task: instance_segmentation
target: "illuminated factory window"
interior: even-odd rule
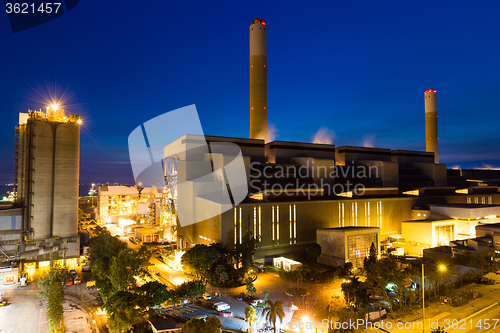
[[[467,197],[467,203],[469,203],[470,205],[471,201],[471,197]]]
[[[491,206],[492,202],[492,196],[489,196],[488,199],[488,204],[490,204]]]
[[[258,226],[258,230],[259,228],[258,235],[258,241],[260,242],[262,241],[261,237],[262,233],[261,224],[261,208],[259,205],[259,209]]]
[[[478,197],[474,197],[474,203],[477,204],[478,204],[479,200],[478,201],[479,198]]]
[[[256,239],[257,239],[257,212],[256,207],[254,207],[253,226],[253,234]]]
[[[370,202],[366,202],[368,203],[365,203],[365,223],[367,227],[371,226],[370,217]]]
[[[293,235],[292,228],[292,206],[290,203],[289,208],[289,236],[290,244],[292,244]]]
[[[294,232],[293,230],[294,236],[294,244],[296,244],[296,236],[297,238],[296,231],[296,206],[294,203],[294,211],[293,215],[294,214],[293,220],[294,226],[293,225]]]
[[[344,227],[345,223],[345,210],[344,203],[342,203],[341,206],[341,227]]]
[[[377,204],[377,226],[382,229],[382,201],[378,201]]]
[[[351,214],[352,220],[351,224],[355,226],[357,226],[358,218],[357,219],[358,212],[357,203],[352,203],[352,207],[351,208],[352,212]]]
[[[237,244],[237,211],[235,207],[234,210],[234,244]]]
[[[454,225],[446,225],[444,226],[439,226],[435,227],[435,238],[436,246],[448,246],[450,241],[454,240]]]
[[[338,219],[339,223],[339,228],[341,225],[341,205],[339,202],[339,215]]]
[[[241,245],[242,242],[242,208],[239,208],[239,241]]]
[[[275,208],[276,207],[272,206],[272,239],[274,242],[275,238]]]
[[[277,206],[276,209],[276,225],[277,229],[276,234],[277,238],[276,236],[278,243],[279,241],[280,234],[279,225],[279,206]]]
[[[486,204],[486,199],[487,198],[483,197],[481,199],[482,204]]]

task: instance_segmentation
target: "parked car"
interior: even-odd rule
[[[222,317],[231,317],[233,316],[233,312],[231,311],[222,311],[218,314]]]
[[[254,266],[257,268],[259,273],[264,272],[268,271],[267,270],[265,266],[263,265],[265,264],[259,263],[254,263]]]
[[[209,293],[206,293],[202,295],[202,298],[205,300],[209,301],[213,298],[212,297]]]
[[[264,301],[263,299],[256,299],[258,300],[253,300],[251,304],[252,306],[256,307],[260,304],[265,302]]]
[[[230,308],[229,304],[223,302],[219,302],[214,304],[214,308],[215,310],[220,312],[221,311],[225,311],[230,310]]]
[[[77,275],[77,274],[76,270],[70,270],[69,272],[69,276],[72,277],[78,276]]]
[[[245,295],[244,293],[240,293],[237,297],[238,302],[239,301],[242,301],[244,299]]]

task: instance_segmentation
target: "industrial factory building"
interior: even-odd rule
[[[255,19],[250,23],[250,138],[186,135],[164,147],[165,179],[176,203],[177,212],[183,212],[185,221],[179,214],[178,236],[179,247],[186,248],[198,244],[221,242],[235,245],[241,243],[245,234],[250,233],[257,241],[256,259],[271,261],[273,257],[284,256],[297,259],[294,255],[302,252],[305,245],[317,242],[322,243],[325,251],[321,258],[331,263],[353,262],[357,266],[361,264],[371,242],[357,243],[349,239],[373,240],[379,250],[381,242],[396,238],[407,237],[414,251],[449,243],[457,238],[473,236],[476,225],[496,222],[500,215],[500,195],[496,186],[484,179],[493,178],[490,172],[476,178],[471,178],[475,171],[467,172],[447,170],[445,165],[439,163],[437,115],[437,92],[433,89],[424,91],[425,130],[426,152],[348,146],[336,147],[331,144],[301,143],[281,141],[268,142],[267,125],[267,26],[265,20]],[[238,200],[239,186],[230,170],[239,153],[222,153],[213,148],[222,142],[239,147],[248,187],[247,194],[242,201]],[[177,200],[177,190],[181,185],[190,195]],[[337,238],[324,235],[342,235],[342,244],[333,244]],[[187,149],[181,154],[178,148],[183,145]],[[209,182],[217,191],[207,190]],[[227,193],[228,200],[221,194]],[[344,251],[337,251],[340,245]]]
[[[19,123],[16,129],[16,143],[14,181],[17,186],[17,201],[11,209],[0,210],[0,244],[1,252],[5,259],[48,260],[53,253],[57,253],[64,258],[78,257],[80,253],[78,230],[78,200],[80,129],[81,119],[79,115],[67,114],[55,105],[44,111],[30,111],[19,114]]]

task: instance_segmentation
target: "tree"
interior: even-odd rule
[[[269,290],[268,290],[264,292],[263,295],[263,301],[266,302],[268,298],[269,294]]]
[[[193,318],[189,320],[184,324],[184,328],[188,330],[191,333],[222,333],[222,325],[219,319],[214,315],[213,316],[206,319],[207,320]]]
[[[267,300],[265,304],[265,307],[263,311],[263,314],[266,319],[266,321],[271,323],[273,325],[274,333],[276,333],[276,323],[278,319],[281,323],[282,322],[285,315],[284,312],[283,308],[284,304],[281,300],[276,300],[278,301],[274,302],[271,300]]]
[[[107,298],[105,302],[105,307],[107,311],[109,320],[110,327],[114,330],[121,331],[125,331],[130,329],[135,325],[147,320],[148,316],[148,306],[146,298],[139,294],[126,291],[117,291]]]
[[[55,330],[56,332],[62,329],[63,310],[64,292],[63,286],[64,282],[59,279],[59,277],[54,277],[50,279],[49,288],[47,298],[47,310],[46,315],[48,320],[54,324]]]
[[[41,290],[42,291],[37,294],[47,300],[47,309],[46,316],[48,321],[53,324],[56,332],[62,329],[63,310],[64,292],[64,287],[68,274],[65,267],[58,264],[57,263],[58,256],[52,256],[50,270],[48,275],[40,277],[39,280],[38,285]]]
[[[236,259],[238,264],[241,263],[242,268],[245,273],[253,264],[253,259],[255,247],[255,240],[251,233],[248,232],[243,236],[241,244],[236,244],[234,252],[234,256]]]
[[[253,283],[253,279],[249,277],[248,277],[245,282],[246,286],[246,296],[248,297],[252,297],[257,291]]]
[[[315,262],[317,261],[317,257],[321,255],[322,249],[320,245],[316,243],[314,243],[306,246],[305,251],[307,256],[309,260]]]
[[[223,286],[229,279],[229,276],[226,270],[226,269],[225,265],[221,264],[216,266],[215,274],[217,278]]]
[[[141,295],[145,298],[147,302],[149,307],[157,306],[161,304],[166,302],[172,298],[172,291],[163,284],[156,281],[152,281],[145,284],[138,288],[137,293]]]
[[[370,266],[377,262],[377,250],[375,245],[372,241],[369,252],[369,256],[364,258],[364,268],[368,270],[370,269]]]
[[[185,282],[178,287],[175,291],[179,299],[188,298],[192,300],[194,304],[195,299],[200,298],[198,297],[206,292],[206,286],[202,281],[198,280],[195,281],[191,281]]]
[[[185,252],[181,259],[181,263],[185,272],[189,275],[194,279],[199,279],[207,283],[207,281],[212,265],[218,260],[219,256],[217,249],[215,247],[209,246],[202,244],[198,244]]]
[[[250,330],[251,332],[252,330],[252,326],[255,321],[257,321],[256,311],[254,307],[252,306],[246,306],[245,309],[245,321],[248,322]]]

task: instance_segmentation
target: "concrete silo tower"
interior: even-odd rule
[[[267,48],[266,25],[265,21],[257,18],[252,21],[250,28],[250,135],[250,139],[260,139],[268,141],[267,120]]]
[[[438,142],[438,132],[437,115],[437,111],[436,90],[430,89],[425,91],[424,95],[425,97],[425,116],[426,138],[426,152],[433,152],[435,157],[435,163],[439,163]]]
[[[48,260],[51,252],[64,250],[63,257],[75,257],[79,255],[78,217],[79,157],[81,119],[79,115],[67,114],[55,104],[45,111],[40,110],[21,113],[17,130],[17,153],[15,159],[17,163],[16,181],[18,192],[18,203],[23,209],[22,225],[23,239],[21,258],[35,258]]]

